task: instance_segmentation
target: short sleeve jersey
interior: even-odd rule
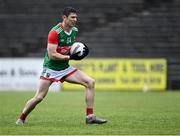
[[[74,42],[75,42],[77,38],[78,30],[76,27],[73,27],[69,33],[65,32],[63,27],[61,23],[60,23],[51,29],[51,30],[48,35],[48,43],[54,44],[58,44],[58,46],[56,50],[59,54],[60,53],[64,55],[67,55],[69,53],[70,49],[70,48]],[[69,61],[67,60],[53,60],[49,58],[47,51],[46,52],[44,59],[43,67],[45,68],[49,68],[50,69],[60,71],[58,70],[63,70],[69,67]]]

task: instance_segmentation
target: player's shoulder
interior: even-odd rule
[[[57,34],[58,34],[64,30],[61,28],[59,23],[50,30],[53,31],[57,32]]]
[[[77,32],[78,32],[78,28],[76,27],[72,27],[72,30],[76,31]]]

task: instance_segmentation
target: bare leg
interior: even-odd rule
[[[27,102],[19,118],[21,120],[22,120],[23,123],[25,119],[28,114],[35,108],[37,104],[41,102],[46,95],[48,91],[49,87],[50,86],[52,82],[47,80],[44,80],[40,79],[39,82],[37,89],[37,91],[34,97],[27,101]]]
[[[95,94],[94,92],[95,80],[90,77],[81,71],[79,70],[77,71],[73,74],[67,78],[66,79],[65,81],[72,83],[80,84],[84,86],[85,86],[86,90],[86,94],[85,98],[87,107],[86,112],[86,124],[102,124],[107,122],[107,120],[102,119],[95,116],[93,113],[94,98]]]
[[[65,81],[72,83],[84,85],[82,86],[85,86],[86,90],[85,98],[87,107],[89,108],[93,108],[94,102],[94,98],[95,94],[94,92],[95,80],[90,77],[81,71],[79,70],[77,71],[72,75],[68,77],[67,77]]]

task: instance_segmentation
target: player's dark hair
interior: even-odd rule
[[[68,17],[70,13],[77,13],[77,10],[75,8],[71,7],[67,7],[63,9],[62,14]]]

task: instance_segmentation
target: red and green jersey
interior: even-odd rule
[[[63,27],[61,23],[59,23],[59,24],[52,28],[48,35],[48,43],[54,44],[58,44],[57,51],[57,52],[62,54],[65,55],[69,53],[70,48],[75,41],[77,37],[78,31],[79,30],[75,27],[73,27],[69,33],[65,32]],[[48,68],[54,70],[63,70],[69,67],[69,61],[67,60],[51,60],[48,55],[47,50],[44,59],[43,67]]]

